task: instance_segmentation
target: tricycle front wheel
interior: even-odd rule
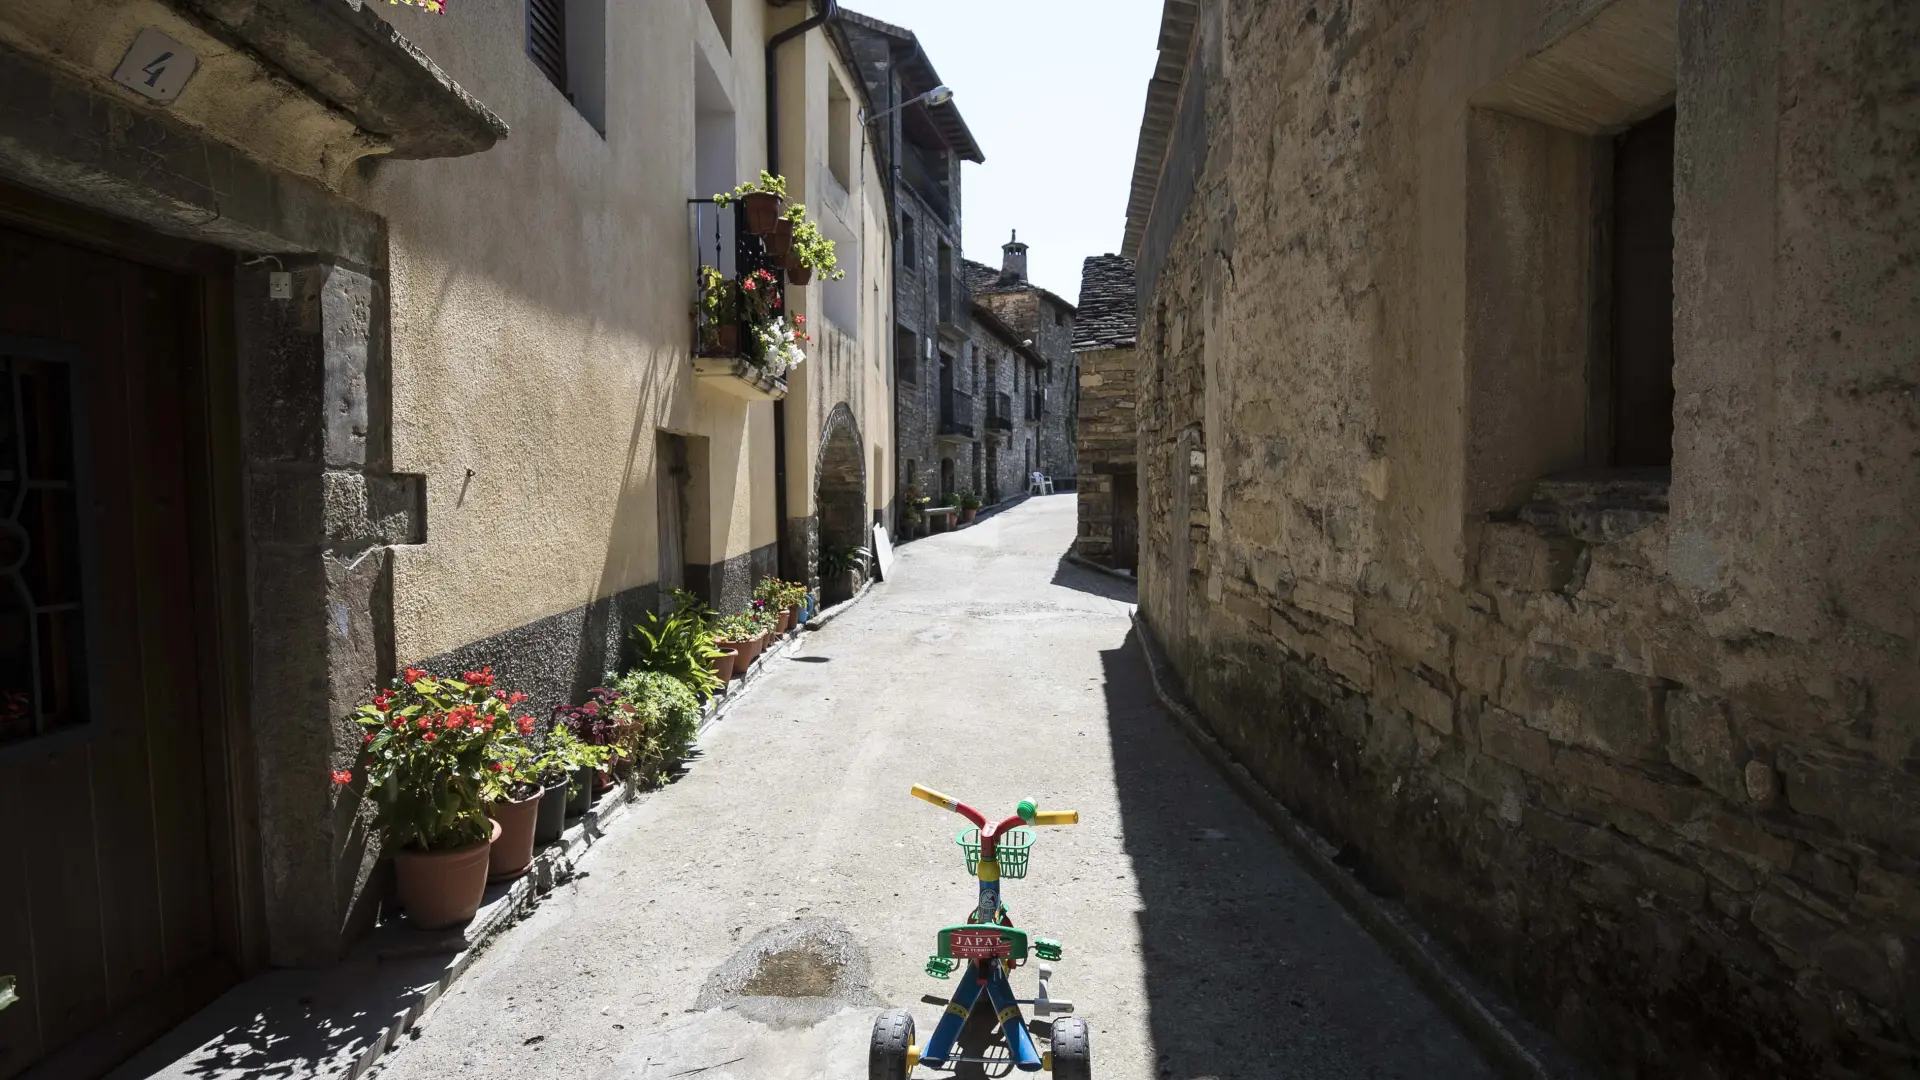
[[[1052,1074],[1054,1080],[1091,1080],[1089,1034],[1085,1021],[1079,1017],[1067,1016],[1053,1021],[1051,1044]]]
[[[870,1039],[869,1080],[906,1080],[910,1068],[909,1055],[915,1037],[915,1024],[910,1013],[903,1009],[893,1009],[882,1013],[875,1021]]]

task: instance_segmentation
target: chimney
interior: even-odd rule
[[[1027,280],[1027,245],[1017,240],[1017,230],[1014,230],[1010,241],[1003,245],[1003,266],[997,284],[1025,284]]]

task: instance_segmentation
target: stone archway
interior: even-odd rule
[[[826,422],[817,459],[815,499],[820,550],[823,554],[833,548],[869,547],[868,505],[863,444],[856,419],[845,402],[835,405]],[[851,590],[847,581],[820,581],[823,602],[832,603],[846,598]],[[817,563],[810,573],[819,574]]]

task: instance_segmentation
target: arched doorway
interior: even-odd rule
[[[815,496],[821,558],[815,568],[823,603],[834,603],[848,598],[860,583],[858,575],[822,574],[819,567],[835,565],[834,554],[853,548],[868,548],[868,519],[863,446],[858,426],[849,406],[843,402],[833,407],[823,432],[817,463]]]

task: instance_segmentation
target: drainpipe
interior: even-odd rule
[[[818,27],[838,13],[837,0],[821,0],[818,13],[774,35],[765,47],[765,113],[767,129],[767,172],[781,176],[779,161],[779,108],[777,50],[781,45]],[[784,577],[789,572],[787,534],[788,518],[786,424],[785,403],[784,399],[773,402],[773,431],[775,458],[776,502],[776,549],[779,574]],[[811,567],[803,567],[796,576],[803,581],[810,580]]]

